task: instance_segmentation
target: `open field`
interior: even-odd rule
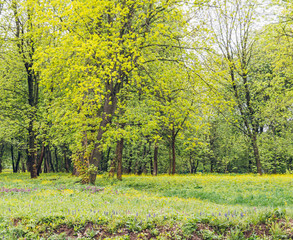
[[[268,175],[264,176],[248,175],[210,175],[164,176],[153,177],[149,176],[125,176],[122,182],[98,176],[96,186],[80,185],[79,179],[68,174],[42,174],[38,179],[30,180],[28,174],[14,174],[6,172],[0,175],[0,239],[103,239],[107,238],[124,239],[250,239],[289,239],[293,237],[293,175]]]

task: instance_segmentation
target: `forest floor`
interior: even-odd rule
[[[204,175],[177,175],[173,176],[165,175],[155,177],[149,176],[124,176],[123,181],[119,181],[98,176],[95,186],[81,185],[79,179],[68,174],[43,174],[37,179],[29,180],[29,175],[24,173],[14,174],[6,172],[0,174],[0,239],[199,239],[232,239],[236,240],[247,239],[293,239],[293,175],[218,175],[214,174]]]

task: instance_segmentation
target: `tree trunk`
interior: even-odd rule
[[[131,173],[132,162],[133,158],[133,149],[131,148],[130,147],[130,151],[128,160],[127,173]]]
[[[196,164],[195,165],[195,161],[191,159],[191,155],[190,157],[190,166],[191,164],[190,172],[191,174],[195,174],[197,171],[198,166],[199,164],[199,160],[196,160]]]
[[[248,163],[248,167],[250,174],[252,171],[252,163],[253,165],[251,158],[249,157]],[[247,154],[248,156],[250,155],[248,154]]]
[[[213,173],[214,171],[214,159],[212,156],[210,159],[210,172]]]
[[[69,166],[68,159],[66,154],[66,150],[65,147],[63,151],[64,163],[64,167],[67,173],[69,173]]]
[[[107,166],[105,170],[107,170],[108,165],[109,163],[110,157],[111,147],[109,147],[107,152],[107,156],[106,160],[107,162],[106,166]]]
[[[194,173],[198,172],[197,171],[197,170],[199,164],[199,160],[197,160],[197,163],[194,169]]]
[[[122,166],[123,150],[123,146],[124,140],[125,139],[121,138],[122,139],[117,142],[117,178],[118,180],[122,180]]]
[[[256,163],[257,169],[258,174],[262,175],[262,170],[260,158],[259,151],[257,143],[257,140],[256,133],[253,133],[252,140],[251,138],[253,150],[254,151],[254,155]]]
[[[38,98],[38,87],[37,80],[32,68],[32,64],[30,63],[26,63],[25,65],[27,73],[28,89],[28,94],[29,96],[28,101],[31,108],[31,112],[29,113],[29,117],[30,121],[29,122],[28,133],[29,137],[28,152],[28,162],[29,170],[31,174],[31,178],[37,178],[37,174],[36,155],[35,138],[34,125],[34,121]]]
[[[35,142],[35,138],[33,128],[33,120],[31,120],[29,126],[29,139],[28,156],[28,165],[31,176],[31,178],[37,178],[37,172],[36,159]]]
[[[172,157],[171,153],[172,149],[172,144],[171,141],[168,147],[169,155],[169,176],[171,174],[172,170]]]
[[[48,150],[48,146],[46,146],[45,149],[45,163],[44,161],[46,168],[46,173],[49,173],[50,171],[49,157]]]
[[[190,169],[190,173],[193,174],[194,172],[195,165],[193,159],[192,158],[192,154],[190,151],[189,157]]]
[[[45,170],[42,172],[47,173],[49,172],[48,160],[47,147],[45,147],[44,154],[44,166],[43,170]]]
[[[37,178],[36,154],[35,141],[34,122],[38,101],[38,90],[39,90],[37,74],[33,71],[33,57],[35,49],[33,39],[29,37],[23,39],[23,33],[25,32],[29,33],[33,28],[32,19],[32,9],[27,7],[27,17],[26,24],[20,19],[18,10],[19,8],[18,1],[12,1],[12,5],[15,29],[16,44],[18,53],[22,56],[22,61],[24,65],[26,72],[27,83],[28,91],[28,103],[30,107],[30,111],[28,113],[29,124],[28,129],[28,149],[27,165],[29,170],[31,174],[31,178]]]
[[[51,151],[49,145],[48,148],[48,157],[50,166],[53,172],[55,172],[54,166],[53,163]]]
[[[17,173],[19,169],[19,165],[21,157],[21,153],[22,152],[18,151],[18,155],[17,160],[15,166],[15,171],[13,172]]]
[[[155,142],[154,153],[154,164],[153,175],[156,176],[157,176],[158,172],[158,144],[159,143]]]
[[[151,153],[151,143],[149,140],[149,146],[148,153],[150,164],[150,172],[153,176],[153,157]]]
[[[47,164],[46,153],[45,153],[43,167],[43,173],[47,173],[48,172],[47,168]]]
[[[176,139],[175,133],[174,126],[173,124],[172,135],[172,175],[174,175],[176,170],[176,159],[175,144],[175,137]]]
[[[40,156],[37,166],[37,173],[38,177],[41,171],[42,164],[44,156],[44,151],[45,147],[43,142]]]
[[[22,171],[23,173],[26,172],[25,163],[26,162],[22,161]]]
[[[145,175],[146,173],[146,164],[147,152],[147,148],[145,143],[143,146],[143,152],[142,156],[141,167],[140,174],[144,173]]]
[[[11,153],[11,158],[12,164],[13,170],[12,168],[14,174],[15,172],[15,168],[14,157],[14,153],[13,146],[11,143],[11,149],[10,147]]]
[[[59,166],[58,168],[59,163],[58,160],[57,147],[54,147],[55,161],[55,168],[57,173],[59,170]]]
[[[111,93],[106,96],[103,108],[102,115],[102,120],[98,131],[97,140],[96,138],[97,143],[95,145],[90,157],[89,162],[90,166],[92,164],[96,167],[98,167],[100,163],[101,159],[101,150],[100,148],[102,137],[104,133],[106,126],[111,122],[117,105],[117,101],[116,92],[112,89]],[[95,183],[97,172],[92,172],[90,178],[91,182],[89,183],[93,184]],[[110,86],[109,86],[106,88],[114,88]],[[116,91],[120,91],[117,88]],[[109,84],[110,85],[113,83]]]
[[[4,153],[4,144],[1,144],[0,151],[0,174],[2,172],[3,168],[2,164],[2,160]]]

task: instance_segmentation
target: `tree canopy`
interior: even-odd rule
[[[281,173],[292,170],[293,151],[292,140],[292,21],[292,4],[288,2],[279,3],[257,0],[178,1],[174,0],[91,0],[38,1],[34,0],[2,0],[0,4],[1,25],[0,34],[0,168],[12,166],[15,172],[27,169],[33,179],[42,172],[59,171],[69,171],[82,176],[83,181],[94,184],[98,173],[108,173],[111,177],[116,171],[118,179],[122,179],[122,172],[140,174],[214,172],[234,172]],[[273,17],[268,21],[264,12],[269,12]]]

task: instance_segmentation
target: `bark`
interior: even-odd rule
[[[110,158],[111,148],[112,147],[109,147],[107,152],[106,161],[105,168],[102,170],[107,171]]]
[[[1,144],[0,151],[0,174],[2,172],[3,168],[2,164],[2,160],[4,153],[4,144]]]
[[[51,170],[50,157],[50,150],[48,145],[46,148],[46,157],[47,155],[46,160],[48,161],[46,161],[48,172],[51,172],[52,168]]]
[[[48,154],[47,147],[45,147],[44,158],[44,173],[49,173],[50,172],[49,165],[48,160],[49,162],[48,158]]]
[[[154,153],[154,164],[153,175],[156,176],[157,176],[158,172],[158,144],[159,143],[155,142]]]
[[[174,128],[174,124],[173,126],[172,133],[172,175],[174,175],[176,170],[176,158],[175,145],[175,141],[176,137]]]
[[[199,164],[199,160],[197,160],[197,163],[194,169],[194,173],[198,172],[197,171],[197,170]]]
[[[15,166],[15,168],[14,172],[17,173],[19,169],[19,165],[21,157],[21,153],[22,152],[18,151],[18,155],[17,160]]]
[[[17,173],[19,168],[20,158],[21,160],[21,153],[22,152],[18,151],[18,155],[15,163],[14,154],[13,145],[11,145],[11,156],[13,169],[13,173]]]
[[[49,145],[48,148],[48,158],[51,170],[54,172],[55,172],[54,166],[53,163],[51,151]]]
[[[149,145],[148,154],[150,162],[150,173],[153,174],[153,158],[151,152],[151,143],[149,140]]]
[[[242,76],[245,89],[245,93],[246,103],[248,109],[249,119],[251,123],[252,127],[250,134],[250,136],[252,143],[253,150],[257,168],[257,172],[261,175],[262,175],[262,170],[259,152],[257,141],[258,125],[254,116],[255,113],[251,103],[251,96],[248,84],[248,78],[246,74],[245,74]],[[249,127],[248,130],[249,132]]]
[[[26,172],[25,163],[26,162],[22,161],[22,171],[23,173]]]
[[[215,162],[213,157],[211,157],[210,160],[210,172],[213,173],[214,171],[214,164]]]
[[[171,174],[172,168],[172,155],[171,157],[172,144],[170,143],[168,148],[169,154],[169,176]]]
[[[48,172],[47,167],[47,163],[46,156],[45,156],[44,155],[44,160],[43,169],[43,173],[47,173]],[[45,154],[46,155],[46,152]]]
[[[132,149],[132,147],[130,150],[128,162],[127,173],[131,173],[132,161],[133,154]]]
[[[106,157],[107,160],[107,164],[109,161],[110,157],[111,147],[109,147],[107,153],[107,159]]]
[[[190,173],[193,174],[194,172],[194,166],[195,168],[194,164],[195,166],[193,159],[192,158],[192,154],[190,151],[189,157],[190,169]]]
[[[238,107],[241,115],[243,119],[244,124],[246,128],[246,134],[249,138],[251,142],[254,156],[257,168],[257,172],[261,175],[262,175],[262,170],[260,158],[257,141],[257,131],[258,131],[257,127],[256,120],[254,117],[254,111],[251,104],[251,99],[250,92],[248,84],[247,75],[245,74],[242,75],[242,78],[245,90],[245,103],[247,108],[245,111],[244,109],[240,101],[241,101],[238,91],[236,83],[234,71],[235,71],[233,67],[232,69],[231,67],[230,72],[234,94],[234,95],[237,101]]]
[[[145,175],[146,173],[146,163],[145,159],[147,155],[147,149],[146,144],[144,144],[143,149],[142,159],[141,164],[142,162],[141,167],[140,174],[144,173]]]
[[[37,178],[37,172],[36,159],[35,142],[35,138],[33,128],[33,120],[31,120],[29,124],[29,130],[28,128],[29,135],[29,139],[28,156],[27,163],[31,176],[31,178]]]
[[[124,140],[125,139],[121,138],[122,139],[117,142],[117,178],[118,180],[122,180],[122,164],[123,152],[123,148]]]
[[[196,165],[195,166],[195,162],[192,158],[192,153],[190,153],[190,159],[189,157],[190,165],[190,173],[192,174],[196,173],[199,163],[199,160],[196,161]]]
[[[58,168],[59,164],[58,159],[57,149],[58,148],[54,147],[55,161],[55,168],[57,173],[59,170],[59,166]]]
[[[43,142],[40,156],[37,166],[37,173],[38,177],[41,172],[42,163],[44,158],[44,153],[45,147]]]
[[[215,150],[214,141],[214,134],[211,130],[210,139],[210,149],[213,151],[209,154],[210,160],[210,172],[213,173],[214,171],[214,166],[216,162],[215,154],[213,153],[215,153],[214,148]],[[213,128],[212,130],[214,130]]]
[[[98,167],[101,160],[101,151],[100,147],[102,138],[107,125],[111,122],[115,112],[117,105],[117,95],[123,87],[124,83],[128,81],[126,70],[122,70],[122,65],[118,64],[114,64],[113,68],[111,69],[112,73],[117,73],[117,79],[112,79],[114,78],[108,76],[108,80],[105,83],[105,92],[107,92],[103,106],[100,110],[100,114],[97,115],[102,117],[101,122],[99,128],[97,136],[96,143],[89,159],[89,163],[95,165],[93,166]],[[131,31],[133,18],[135,17],[135,9],[133,4],[132,7],[127,15],[126,15],[124,24],[123,25],[119,32],[119,38],[122,40],[118,42],[123,46],[123,39],[125,34],[127,34]],[[95,173],[91,173],[90,179],[92,184],[94,184],[96,178],[97,172],[93,172]],[[115,21],[109,13],[107,19],[107,20],[110,25]],[[125,56],[125,50],[121,48],[120,54]],[[138,57],[133,57],[133,63],[136,64]]]
[[[252,141],[252,145],[254,153],[255,161],[256,161],[257,171],[261,176],[262,174],[262,168],[260,158],[259,151],[257,143],[257,138],[256,133],[254,133],[251,140]]]
[[[11,153],[11,158],[13,170],[14,174],[15,172],[15,168],[14,157],[14,153],[13,146],[11,143],[11,149],[10,147]]]
[[[69,164],[68,159],[66,153],[66,149],[63,150],[64,163],[64,167],[67,173],[69,173]]]
[[[109,93],[106,97],[104,105],[102,111],[102,120],[100,124],[96,141],[96,143],[90,157],[89,161],[90,165],[92,164],[96,167],[98,167],[100,163],[101,159],[101,150],[100,148],[102,137],[104,133],[106,127],[112,120],[117,104],[117,99],[116,95],[119,91],[112,89],[113,90],[110,95]],[[96,179],[97,172],[95,172],[90,174],[90,183],[93,184],[95,183]],[[111,82],[107,88],[111,90]]]
[[[31,174],[31,178],[37,178],[36,152],[35,141],[34,122],[38,101],[38,79],[36,74],[33,69],[33,59],[32,57],[35,51],[34,46],[34,41],[30,38],[23,39],[23,32],[30,32],[33,27],[31,15],[32,15],[32,10],[28,8],[27,11],[27,19],[25,25],[19,17],[17,1],[13,1],[12,6],[13,11],[14,15],[15,29],[15,36],[17,40],[17,50],[22,58],[26,72],[27,77],[28,95],[28,102],[30,107],[30,111],[28,114],[29,121],[28,132],[28,150],[27,165],[29,170]],[[29,52],[31,54],[26,54]]]
[[[250,158],[249,157],[248,166],[249,172],[252,172],[252,162]]]

